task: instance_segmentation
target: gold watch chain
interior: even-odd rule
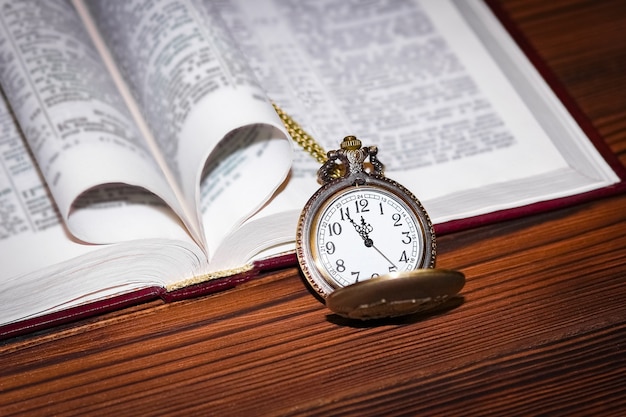
[[[272,103],[273,106],[287,130],[289,134],[296,143],[312,156],[320,163],[323,164],[327,159],[326,153],[319,143],[305,131],[302,128],[291,116],[286,113],[278,106],[274,103]]]

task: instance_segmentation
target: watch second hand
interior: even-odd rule
[[[361,215],[361,226],[357,225],[347,213],[347,217],[357,232],[363,240],[366,247],[372,247],[384,258],[388,261],[390,265],[397,269],[397,266],[386,256],[374,245],[373,240],[369,236],[369,232],[373,231],[373,227],[369,224],[365,222],[364,218]]]

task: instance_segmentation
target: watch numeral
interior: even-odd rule
[[[389,270],[390,274],[392,272],[396,272],[397,270],[397,268],[394,264],[393,266],[389,266]]]
[[[341,234],[342,230],[341,224],[337,222],[333,222],[335,223],[330,223],[328,226],[329,230],[329,234],[330,236],[339,235]]]
[[[344,208],[346,209],[342,208],[340,210],[340,216],[342,221],[346,221],[345,220],[350,218],[349,209],[349,207]],[[345,211],[345,218],[344,215],[344,209]]]
[[[363,199],[355,201],[356,211],[356,213],[367,212],[369,212],[369,208],[368,207],[369,201],[365,199]]]
[[[384,215],[383,206],[383,204],[381,203],[379,203],[380,213],[380,215]]]
[[[408,231],[404,232],[401,233],[406,237],[402,240],[402,243],[407,244],[411,243],[412,239],[410,235],[409,236],[410,232]]]
[[[353,276],[356,276],[356,278],[354,282],[359,282],[359,279],[360,271],[356,271],[358,272],[351,272],[352,277]]]
[[[346,269],[343,259],[338,259],[336,262],[336,270],[339,272],[344,272]]]
[[[408,258],[406,252],[407,251],[403,251],[401,256],[400,257],[399,262],[408,262]]]
[[[325,246],[327,253],[331,255],[334,254],[336,248],[333,242],[330,241],[326,243]]]
[[[397,226],[402,226],[402,223],[400,222],[401,218],[401,216],[399,213],[394,213],[392,216],[393,221],[394,219],[394,226],[399,227]]]

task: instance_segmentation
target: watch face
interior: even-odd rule
[[[420,204],[408,192],[394,182],[381,180],[376,184],[356,186],[334,186],[313,197],[301,220],[301,240],[299,244],[307,268],[303,268],[308,280],[324,297],[336,289],[394,272],[408,271],[434,265],[434,239],[428,218]]]

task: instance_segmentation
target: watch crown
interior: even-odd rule
[[[348,150],[356,150],[360,149],[362,144],[360,140],[354,136],[346,136],[341,143],[341,149]]]

